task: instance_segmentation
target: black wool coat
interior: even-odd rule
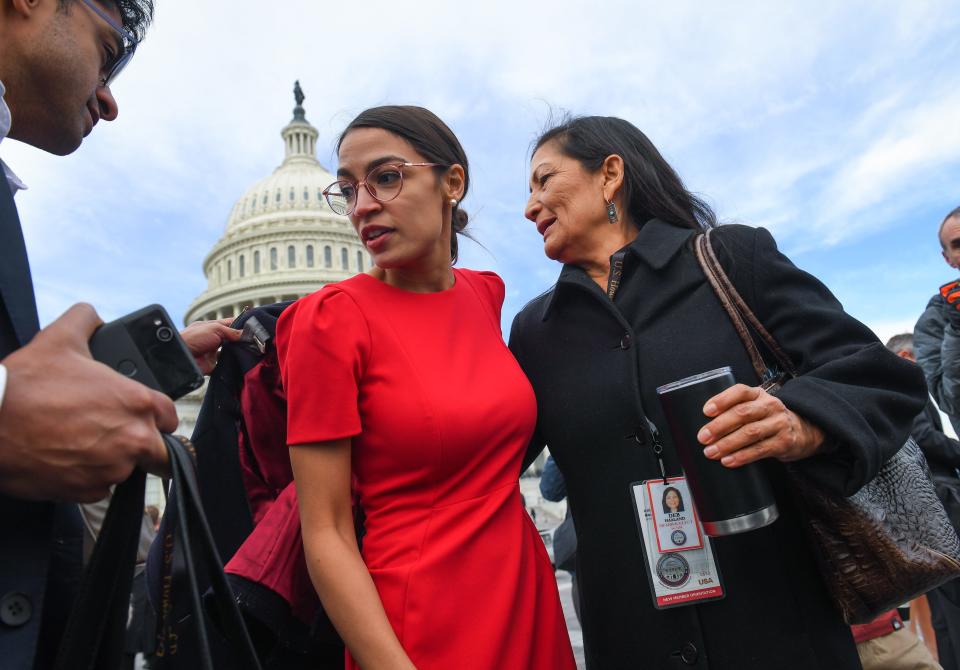
[[[82,522],[77,505],[23,500],[0,494],[0,666],[5,670],[44,670],[52,665],[82,571]],[[0,360],[27,344],[39,330],[33,287],[18,214],[5,177],[0,169]]]
[[[781,464],[770,459],[762,464],[775,489],[780,519],[764,529],[713,540],[727,593],[724,600],[666,610],[655,610],[644,566],[644,551],[631,503],[630,484],[659,476],[646,419],[659,428],[668,476],[682,474],[655,391],[657,386],[729,364],[739,382],[756,385],[755,373],[735,331],[697,263],[689,243],[694,232],[651,219],[627,248],[622,283],[613,301],[578,267],[565,265],[555,287],[526,306],[514,320],[509,344],[535,389],[538,406],[537,428],[528,459],[548,445],[565,477],[578,540],[577,573],[580,581],[582,626],[588,666],[591,670],[698,668],[705,670],[849,670],[861,668],[850,632],[827,597]],[[837,490],[852,493],[876,474],[884,459],[901,447],[927,397],[920,369],[889,352],[865,326],[843,312],[841,305],[817,279],[798,269],[778,251],[768,231],[736,225],[720,227],[712,237],[722,264],[739,292],[803,374],[785,384],[779,395],[787,407],[825,430],[830,446],[801,465],[809,474]]]

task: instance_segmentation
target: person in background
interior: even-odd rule
[[[156,648],[157,628],[156,615],[147,593],[145,566],[149,549],[157,534],[157,524],[151,511],[160,512],[155,506],[149,506],[144,509],[143,522],[141,528],[140,545],[131,589],[130,606],[130,615],[128,621],[121,670],[134,670],[136,655],[143,653],[143,670],[150,670]]]
[[[863,670],[941,670],[940,666],[920,639],[906,627],[897,609],[880,615],[871,623],[851,626]]]
[[[940,415],[934,402],[929,397],[925,408],[914,420],[911,433],[923,452],[929,466],[936,492],[955,528],[960,532],[960,477],[957,472],[960,467],[960,442],[944,434]],[[954,580],[932,590],[927,594],[939,661],[945,670],[960,670],[960,581]],[[892,336],[887,343],[887,348],[906,360],[916,362],[914,347],[916,337],[908,333]]]
[[[153,527],[156,532],[159,528],[161,515],[159,508],[155,505],[147,505],[145,509],[147,515],[150,519]]]
[[[928,597],[924,594],[911,600],[908,604],[908,612],[909,620],[905,622],[909,630],[922,640],[930,653],[939,663],[936,635],[932,622],[932,617]]]
[[[940,287],[939,291],[932,297],[914,327],[913,335],[917,362],[923,370],[930,392],[940,409],[949,417],[955,433],[960,434],[960,278],[955,278]],[[960,270],[960,206],[946,215],[937,231],[943,260],[954,270]]]
[[[567,571],[571,578],[571,595],[577,619],[580,619],[580,597],[576,574],[576,551],[577,547],[576,532],[571,512],[568,504],[565,518],[555,530],[552,537],[555,565],[557,569]],[[566,499],[566,484],[563,476],[551,454],[545,461],[539,485],[540,491],[544,499],[553,502],[560,502]]]

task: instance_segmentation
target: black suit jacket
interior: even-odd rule
[[[0,642],[0,664],[6,670],[28,670],[48,667],[54,655],[81,568],[81,529],[79,515],[75,505],[31,502],[0,495]],[[39,330],[33,287],[21,227],[12,195],[0,171],[0,360],[28,343]]]
[[[565,266],[554,289],[527,305],[514,321],[509,344],[536,391],[538,415],[533,452],[547,444],[565,478],[578,541],[577,568],[585,649],[590,670],[697,668],[704,670],[849,670],[861,668],[851,635],[827,596],[782,467],[774,460],[761,465],[773,483],[781,518],[766,528],[713,540],[726,589],[725,600],[665,610],[654,609],[630,493],[630,483],[660,476],[646,418],[660,429],[668,475],[680,475],[681,467],[655,389],[684,377],[729,365],[740,382],[758,383],[742,344],[688,246],[693,232],[651,219],[628,248],[621,284],[613,302],[579,267]],[[887,351],[868,329],[846,314],[826,288],[779,253],[769,232],[732,224],[718,228],[713,240],[721,261],[736,288],[804,374],[786,383],[779,396],[788,407],[821,427],[836,445],[832,452],[801,461],[800,466],[829,486],[851,493],[875,475],[885,458],[901,447],[927,395],[919,368]]]

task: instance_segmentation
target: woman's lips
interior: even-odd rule
[[[371,252],[375,252],[381,249],[392,235],[394,230],[386,228],[378,228],[378,229],[365,232],[363,236],[365,245]]]
[[[537,231],[543,236],[551,225],[556,222],[556,217],[551,217],[537,223]]]

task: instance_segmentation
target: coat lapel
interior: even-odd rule
[[[631,327],[615,305],[599,287],[586,273],[582,268],[571,264],[565,264],[551,295],[547,299],[542,314],[542,320],[546,320],[551,312],[556,301],[562,298],[562,294],[568,291],[574,291],[578,290],[588,295],[627,330]]]
[[[0,172],[0,251],[0,296],[19,344],[24,346],[38,332],[39,326],[35,297],[23,235],[13,197],[8,185]]]
[[[668,224],[658,219],[651,219],[642,226],[636,238],[628,247],[631,251],[655,270],[662,270],[696,231]],[[575,286],[586,291],[598,300],[617,320],[627,327],[627,323],[615,306],[581,268],[568,263],[563,268],[556,285],[544,303],[541,315],[542,320],[547,320],[559,296],[563,291]]]

